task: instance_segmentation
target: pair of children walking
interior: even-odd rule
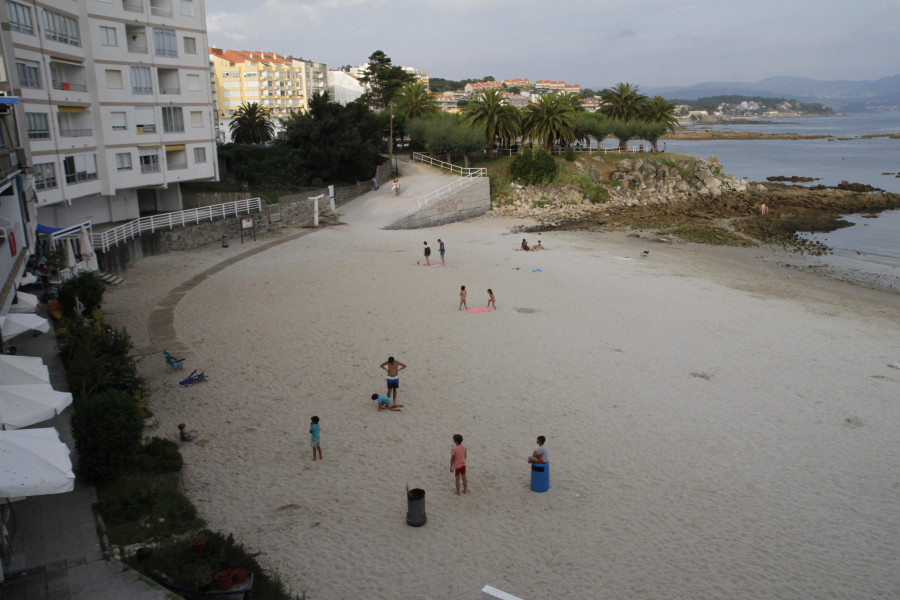
[[[459,308],[460,312],[464,308],[468,310],[467,301],[467,292],[464,284],[460,291],[460,301]],[[492,307],[496,310],[496,306],[494,294],[491,289],[487,290],[489,298],[487,305],[487,309]]]

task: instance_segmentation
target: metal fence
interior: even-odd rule
[[[105,252],[117,245],[140,235],[145,232],[152,232],[195,224],[205,221],[211,221],[241,214],[248,214],[262,209],[262,201],[258,197],[231,202],[141,218],[102,232],[93,232],[92,237],[92,243],[97,249]]]
[[[462,176],[472,176],[482,177],[487,175],[486,168],[465,168],[432,158],[433,157],[417,152],[413,152],[413,160],[453,172]]]

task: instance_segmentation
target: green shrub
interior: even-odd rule
[[[124,392],[116,390],[110,390],[103,393],[85,397],[76,404],[72,420],[72,431],[78,456],[78,473],[90,481],[108,481],[117,475],[132,459],[134,453],[140,445],[143,426],[143,417],[135,399]]]
[[[576,160],[576,155],[574,150],[572,147],[568,147],[565,152],[563,156],[563,157],[566,161],[573,162]]]
[[[138,450],[134,458],[136,467],[141,471],[149,473],[168,473],[181,471],[183,464],[183,459],[176,444],[170,440],[154,436]]]
[[[183,493],[176,474],[155,475],[140,473],[119,478],[112,482],[97,486],[99,501],[96,506],[97,511],[104,520],[110,542],[116,545],[125,545],[143,542],[152,539],[159,539],[174,535],[183,535],[204,525],[203,521],[196,516],[196,510]]]
[[[544,150],[539,148],[528,148],[516,156],[510,165],[510,170],[514,180],[525,185],[531,185],[551,182],[556,176],[558,167],[552,156]]]
[[[109,328],[97,320],[77,319],[64,319],[57,331],[61,359],[66,368],[70,388],[76,399],[114,389],[140,396],[143,386],[143,380],[138,376],[135,362],[128,356],[134,346],[130,337],[124,329]]]
[[[105,284],[97,272],[84,271],[64,282],[58,289],[58,300],[67,314],[73,314],[77,313],[76,300],[83,306],[82,314],[90,314],[102,305],[103,294],[105,290]]]

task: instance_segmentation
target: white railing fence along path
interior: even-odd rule
[[[465,168],[441,161],[424,154],[417,152],[413,154],[413,160],[443,169],[447,170],[462,176],[452,182],[430,192],[418,200],[418,208],[426,207],[433,200],[435,200],[451,192],[466,187],[479,178],[487,176],[487,168]]]
[[[140,218],[130,222],[102,232],[93,232],[91,241],[95,248],[105,252],[118,244],[134,238],[145,232],[151,232],[185,226],[241,214],[245,214],[262,210],[262,200],[258,197],[231,202]]]

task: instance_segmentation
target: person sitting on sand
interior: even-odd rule
[[[531,247],[531,250],[534,251],[538,250],[543,249],[543,247],[540,240],[538,240],[537,244]]]
[[[545,443],[547,439],[543,436],[538,436],[537,438],[538,448],[527,459],[529,463],[545,464],[549,462],[549,454]]]
[[[197,436],[195,431],[190,431],[186,430],[186,423],[181,423],[178,425],[180,441],[185,442],[189,442],[195,440]]]
[[[526,239],[524,237],[521,244],[521,249],[525,251],[529,251],[530,249]]]
[[[378,409],[383,410],[400,411],[403,405],[396,404],[398,405],[391,406],[391,398],[386,396],[375,393],[373,393],[371,397],[372,400],[378,400]]]

